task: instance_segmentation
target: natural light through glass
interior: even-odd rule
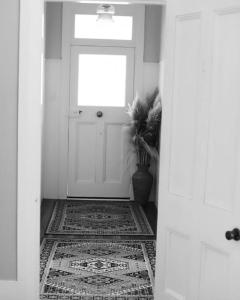
[[[81,54],[79,55],[78,78],[78,105],[87,106],[104,106],[123,107],[125,106],[126,90],[126,68],[127,58],[123,55]]]
[[[132,36],[133,18],[130,16],[113,16],[113,22],[97,21],[98,15],[83,15],[77,14],[79,15],[75,15],[75,31],[74,36],[75,38],[90,39],[101,39],[124,40],[132,40]]]

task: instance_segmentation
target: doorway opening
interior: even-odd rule
[[[193,299],[197,298],[210,299],[235,299],[239,294],[238,276],[240,268],[238,241],[239,207],[239,189],[238,154],[239,136],[238,132],[239,118],[239,77],[240,25],[238,0],[200,1],[182,0],[172,0],[167,6],[166,25],[166,50],[164,55],[166,59],[164,93],[164,121],[161,154],[160,203],[158,222],[158,243],[156,299]],[[38,238],[39,214],[40,179],[40,133],[41,95],[40,64],[42,41],[42,12],[41,1],[22,0],[20,14],[20,51],[18,123],[18,203],[16,236],[17,238],[17,279],[11,280],[0,279],[0,294],[2,299],[15,299],[17,294],[22,299],[36,299],[38,282],[36,269],[40,258],[36,254],[39,247]],[[94,263],[95,268],[101,268],[110,262],[101,260]],[[83,264],[76,259],[71,266],[77,271]],[[72,253],[57,253],[58,257],[69,257]],[[55,281],[61,273],[55,273]],[[60,189],[66,188],[59,182]],[[63,275],[69,275],[65,269]],[[67,246],[64,241],[61,246]],[[105,253],[103,248],[100,255]],[[97,282],[95,277],[91,279]]]
[[[132,176],[136,169],[137,157],[131,132],[134,122],[132,110],[142,103],[144,109],[149,105],[147,113],[160,105],[159,86],[161,34],[163,7],[156,5],[112,5],[54,2],[46,2],[45,9],[45,90],[43,144],[43,155],[41,225],[41,297],[72,297],[78,295],[83,297],[124,296],[128,297],[137,296],[153,300],[154,272],[154,258],[157,218],[158,163],[155,157],[150,160],[150,155],[146,152],[147,162],[150,166],[150,175],[153,179],[151,190],[144,203],[139,203],[141,192],[137,198],[132,186]],[[147,123],[148,114],[143,121]]]

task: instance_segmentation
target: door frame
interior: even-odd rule
[[[19,56],[18,69],[18,97],[17,136],[17,191],[16,195],[17,207],[16,217],[17,221],[16,234],[17,247],[16,252],[17,259],[16,268],[16,278],[11,280],[0,280],[0,298],[7,300],[15,299],[24,300],[38,299],[39,283],[39,248],[40,226],[41,172],[41,148],[42,101],[43,89],[42,85],[43,81],[43,32],[42,28],[43,14],[43,0],[19,0],[19,41],[18,52]]]
[[[127,8],[127,4],[123,6],[118,14],[133,16],[133,38],[131,41],[125,40],[109,40],[105,39],[101,40],[93,39],[78,39],[74,38],[74,15],[79,12],[80,7],[78,2],[72,3],[74,2],[68,3],[64,1],[63,6],[62,29],[62,43],[61,78],[60,107],[58,116],[59,120],[59,145],[58,182],[58,199],[64,199],[69,196],[69,176],[69,124],[69,117],[71,113],[72,91],[72,83],[70,79],[72,75],[71,63],[72,57],[72,49],[75,47],[97,47],[114,48],[118,49],[123,48],[130,48],[134,49],[133,91],[134,95],[136,88],[140,96],[143,92],[143,76],[138,75],[143,73],[143,63],[141,57],[143,57],[144,45],[144,36],[141,34],[144,30],[145,9],[141,7],[133,11],[133,8]],[[93,13],[93,9],[89,4],[84,4],[84,14]],[[138,22],[137,27],[136,22]]]
[[[43,24],[43,4],[48,0],[20,0],[20,22],[19,51],[19,61],[18,128],[18,166],[17,217],[18,245],[17,253],[18,281],[10,282],[0,282],[0,289],[4,290],[5,299],[9,299],[10,291],[14,288],[19,295],[20,300],[22,293],[26,295],[25,300],[39,300],[39,267],[40,263],[39,254],[40,219],[41,161],[42,116],[43,106],[42,98],[43,90],[43,68],[43,47],[44,43]],[[128,4],[147,4],[166,5],[168,0],[127,0]],[[109,3],[126,4],[125,0],[104,0],[105,3]],[[28,264],[32,266],[24,269],[23,260],[28,256]],[[101,3],[101,0],[88,0],[89,3]],[[26,242],[29,247],[28,253],[24,252],[26,246]],[[155,294],[158,294],[158,285],[156,285]],[[59,2],[59,0],[51,0],[51,2]],[[21,288],[17,286],[23,281]],[[65,0],[65,2],[72,2],[72,0]],[[26,277],[28,280],[28,285],[26,282]]]

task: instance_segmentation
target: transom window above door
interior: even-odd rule
[[[142,45],[143,39],[145,11],[144,5],[139,5],[101,4],[97,3],[93,4],[72,3],[64,5],[64,14],[63,18],[70,20],[66,28],[70,34],[71,42],[72,45],[89,45],[96,46],[100,45],[109,46],[134,47]]]
[[[104,22],[98,21],[98,16],[96,15],[80,14],[76,14],[75,17],[74,33],[74,37],[78,39],[100,39],[123,40],[132,40],[133,22],[133,16],[114,16],[113,21],[111,22]]]

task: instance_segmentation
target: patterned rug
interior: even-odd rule
[[[65,201],[58,201],[55,207],[47,230],[47,234],[62,234],[95,235],[154,235],[141,206],[134,202],[128,202],[118,201],[114,202],[102,201],[72,201],[69,200]]]
[[[40,299],[89,300],[153,300],[153,281],[155,261],[155,241],[138,241],[130,240],[126,241],[100,240],[95,241],[74,239],[75,240],[45,238],[41,246]]]

